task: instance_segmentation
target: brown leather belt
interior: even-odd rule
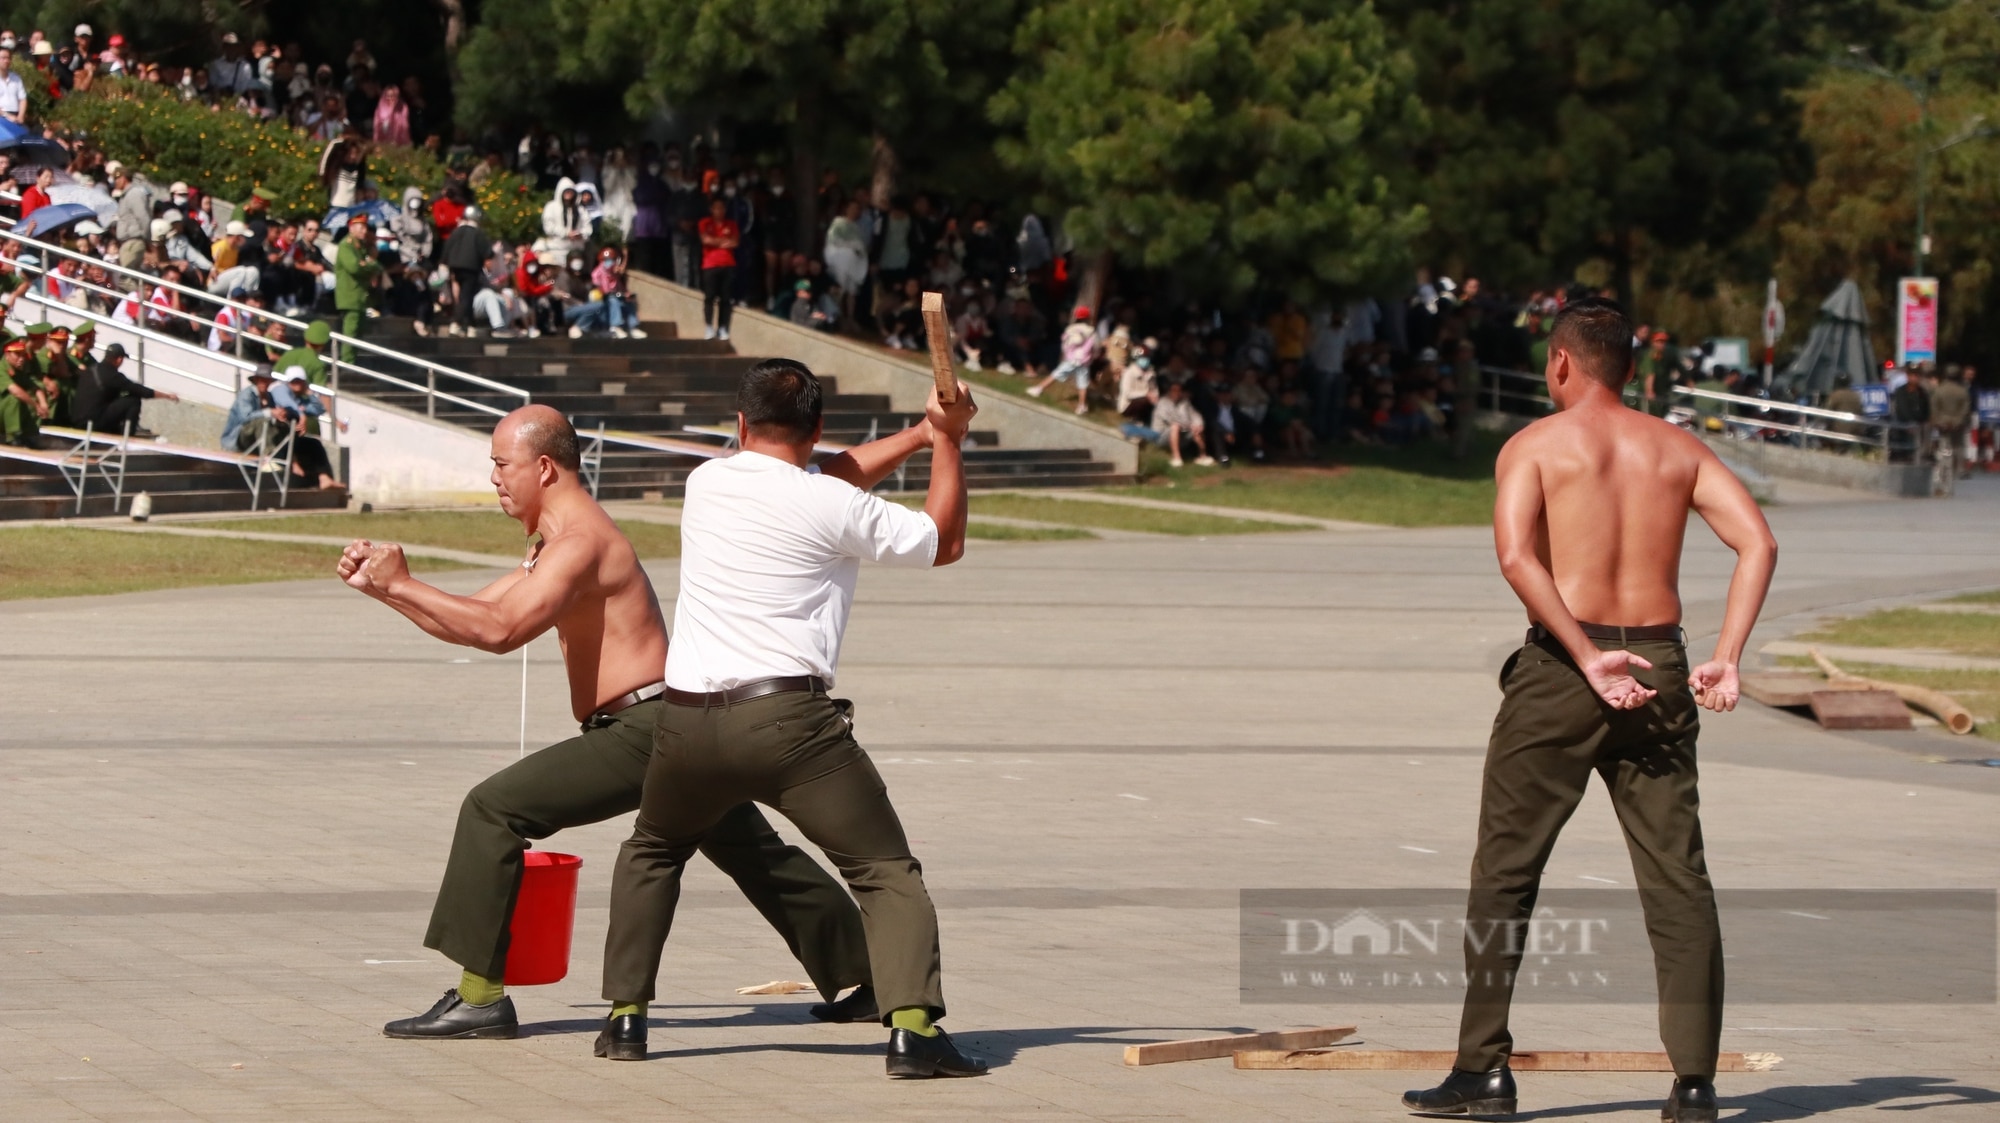
[[[818,676],[794,676],[762,679],[724,690],[704,693],[683,691],[670,687],[664,687],[664,696],[671,704],[700,707],[726,706],[780,693],[797,692],[826,693],[826,682]]]
[[[613,699],[605,704],[586,718],[582,725],[586,731],[607,723],[618,713],[644,702],[659,698],[667,689],[663,681],[642,687]]]
[[[1621,645],[1636,642],[1684,642],[1684,634],[1680,625],[1659,625],[1626,627],[1579,622],[1579,626],[1587,637],[1593,640],[1614,642]],[[1528,629],[1525,642],[1534,643],[1544,639],[1555,640],[1553,634],[1541,624],[1535,624]]]

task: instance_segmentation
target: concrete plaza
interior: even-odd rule
[[[390,1042],[380,1023],[427,1007],[457,974],[420,941],[463,790],[516,757],[521,662],[443,646],[332,580],[0,605],[9,703],[0,726],[0,1120],[62,1120],[1171,1119],[1387,1120],[1404,1118],[1395,1097],[1431,1072],[1235,1072],[1226,1060],[1126,1069],[1121,1045],[1241,1029],[1356,1023],[1369,1047],[1443,1049],[1454,1044],[1455,1005],[1248,1006],[1238,1001],[1237,890],[1255,887],[1463,887],[1497,667],[1523,628],[1481,528],[976,545],[964,564],[931,574],[873,570],[864,576],[840,681],[908,827],[940,907],[953,1033],[997,1068],[981,1081],[902,1083],[883,1079],[880,1029],[811,1023],[807,997],[738,998],[735,987],[802,976],[780,942],[713,868],[697,862],[664,969],[646,1064],[614,1064],[591,1057],[608,872],[626,822],[567,832],[545,845],[585,857],[573,972],[562,984],[514,991],[525,1030],[519,1041]],[[1940,734],[1836,735],[1748,703],[1706,723],[1702,757],[1708,854],[1721,887],[1993,887],[2000,874],[2000,770],[1946,762],[2000,753]],[[2000,1120],[2000,1015],[1993,1006],[1735,1006],[1727,1011],[1724,1049],[1781,1053],[1777,1071],[1722,1076],[1726,1121],[1913,1118],[1929,1123]],[[1772,510],[1783,550],[1778,588],[1756,642],[1784,638],[1830,610],[2000,585],[2000,496],[1974,488],[1952,502],[1820,504]],[[1523,1074],[1527,1119],[1652,1119],[1669,1078],[1657,1074]],[[1520,1005],[1522,1048],[1659,1049],[1650,1005]],[[1572,820],[1547,874],[1550,886],[1631,883],[1625,849],[1600,788]],[[552,637],[530,649],[529,748],[572,732]],[[1729,558],[1697,528],[1684,572],[1691,634],[1713,635]]]

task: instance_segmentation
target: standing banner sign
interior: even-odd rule
[[[1940,287],[1936,278],[1904,277],[1898,283],[1897,314],[1897,364],[1903,366],[1913,363],[1937,362],[1937,332],[1939,320],[1938,296]]]

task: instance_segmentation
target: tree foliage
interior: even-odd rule
[[[992,100],[993,117],[1011,130],[999,142],[1002,161],[1036,180],[1077,247],[1179,274],[1196,289],[1238,296],[1263,283],[1308,294],[1371,284],[1406,262],[1408,242],[1422,227],[1425,211],[1395,186],[1396,151],[1417,135],[1423,116],[1410,90],[1410,60],[1390,48],[1369,4],[1352,0],[1053,0],[1029,14],[1015,44],[1025,68]]]
[[[317,173],[324,144],[282,125],[181,101],[159,86],[140,82],[106,79],[84,95],[71,95],[57,104],[54,120],[61,128],[88,131],[103,148],[162,185],[181,179],[225,200],[242,203],[257,186],[277,194],[272,212],[283,217],[324,216],[330,203]],[[488,214],[487,229],[508,240],[534,237],[539,230],[539,211],[544,201],[511,174],[491,176],[476,190],[476,200]],[[443,166],[419,148],[375,149],[368,170],[385,198],[396,199],[407,185],[434,192],[445,178]]]
[[[1459,268],[1475,268],[1504,283],[1532,284],[1567,275],[1592,258],[1606,261],[1620,291],[1629,294],[1637,238],[1671,249],[1730,243],[1755,225],[1780,177],[1791,131],[1786,91],[1794,65],[1778,52],[1769,0],[1385,0],[1384,11],[1419,63],[1419,89],[1436,127],[1416,156],[1435,218],[1430,249]]]

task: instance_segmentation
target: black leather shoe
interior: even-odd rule
[[[894,1078],[965,1077],[985,1075],[988,1066],[984,1060],[969,1057],[960,1052],[941,1028],[934,1036],[926,1036],[896,1027],[892,1032],[886,1055],[887,1075]]]
[[[455,988],[447,991],[432,1008],[422,1015],[390,1022],[383,1027],[385,1037],[404,1039],[513,1038],[518,1037],[518,1019],[511,998],[505,996],[485,1007],[466,1003]]]
[[[596,1056],[620,1061],[641,1061],[646,1058],[648,1026],[644,1015],[628,1014],[609,1018],[595,1041],[594,1052]]]
[[[1704,1077],[1677,1077],[1662,1108],[1661,1117],[1663,1123],[1715,1123],[1718,1117],[1718,1107],[1712,1079]]]
[[[855,988],[844,997],[829,1003],[818,1003],[809,1007],[809,1015],[822,1022],[839,1023],[878,1022],[881,1018],[872,986],[864,984]]]
[[[1454,1069],[1438,1087],[1425,1090],[1414,1090],[1404,1094],[1402,1101],[1404,1107],[1417,1112],[1447,1115],[1464,1115],[1474,1119],[1494,1119],[1513,1115],[1517,1109],[1517,1091],[1510,1069],[1504,1065],[1489,1072],[1477,1073]]]

